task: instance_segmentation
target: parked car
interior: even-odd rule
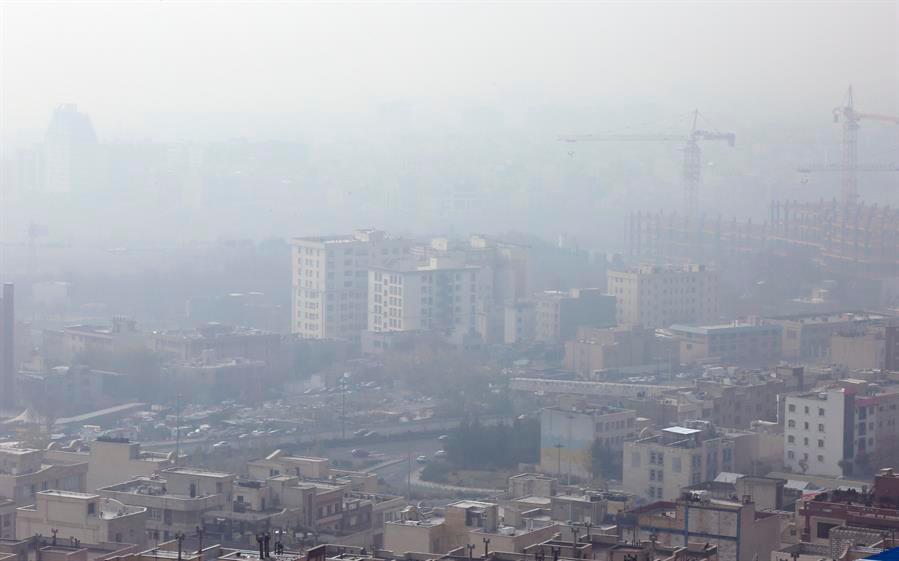
[[[425,455],[421,455],[416,458],[416,462],[420,464],[426,464],[429,462],[429,458]]]
[[[353,449],[351,452],[352,456],[359,458],[364,458],[370,456],[370,452],[368,450],[362,449]]]

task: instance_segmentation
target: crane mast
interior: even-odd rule
[[[668,134],[604,134],[566,135],[560,136],[559,140],[567,142],[620,141],[639,141],[680,142],[684,143],[683,168],[682,172],[683,192],[683,203],[685,216],[697,223],[699,212],[698,193],[702,178],[702,152],[699,144],[699,140],[719,140],[726,141],[732,148],[735,144],[735,135],[731,133],[721,133],[697,128],[699,116],[698,110],[694,110],[691,114],[691,127],[688,135]]]
[[[863,119],[883,121],[899,124],[899,117],[868,113],[862,113],[855,110],[853,94],[853,88],[850,84],[843,105],[834,109],[832,113],[834,122],[842,122],[843,126],[841,179],[841,194],[844,208],[850,208],[858,203],[858,171],[895,171],[895,165],[892,170],[887,166],[859,166],[858,157],[858,138],[859,122]]]

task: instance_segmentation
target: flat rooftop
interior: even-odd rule
[[[709,335],[729,333],[773,332],[782,330],[781,325],[738,323],[729,323],[725,324],[703,325],[678,324],[672,325],[669,329],[674,332],[688,333],[700,335]]]
[[[162,473],[169,474],[178,474],[201,477],[222,478],[222,479],[229,478],[235,478],[236,475],[229,473],[205,470],[200,468],[184,467],[173,467],[162,470]]]
[[[54,490],[47,490],[43,491],[39,491],[38,494],[41,495],[54,496],[66,498],[83,499],[97,499],[102,498],[98,495],[93,493],[87,493],[70,491]]]
[[[683,436],[690,436],[703,432],[700,430],[677,426],[674,426],[663,429],[663,432]]]

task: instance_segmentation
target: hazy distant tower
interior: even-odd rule
[[[14,302],[14,285],[10,283],[4,283],[2,289],[2,300],[0,300],[0,311],[2,311],[2,320],[0,320],[0,410],[12,411],[16,406],[15,381],[16,376],[14,354],[15,341],[14,332],[15,321]]]
[[[78,111],[75,104],[62,104],[55,109],[44,138],[43,178],[45,190],[49,192],[62,193],[82,191],[86,188],[90,188],[97,179],[96,167],[97,151],[97,138],[89,116]]]

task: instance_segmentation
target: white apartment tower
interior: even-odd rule
[[[625,271],[608,271],[607,276],[609,294],[616,296],[616,313],[618,325],[628,327],[641,326],[649,328],[664,328],[676,323],[708,323],[717,319],[719,312],[719,278],[717,273],[708,269],[703,265],[689,264],[681,266],[643,266]]]
[[[827,476],[842,476],[844,472],[842,462],[852,449],[847,441],[853,437],[852,424],[847,430],[847,407],[851,412],[853,400],[844,388],[833,388],[817,392],[785,397],[784,426],[784,465],[796,473]]]
[[[292,239],[292,332],[304,338],[321,339],[339,338],[350,339],[358,338],[368,325],[368,273],[369,267],[408,255],[412,244],[411,240],[390,238],[385,232],[374,230],[357,230],[352,235],[298,238]]]
[[[426,263],[409,260],[401,260],[381,266],[373,266],[369,272],[368,283],[368,330],[374,332],[420,331],[436,331],[448,335],[478,332],[478,312],[483,308],[485,295],[481,289],[481,269],[453,259],[431,257]]]

